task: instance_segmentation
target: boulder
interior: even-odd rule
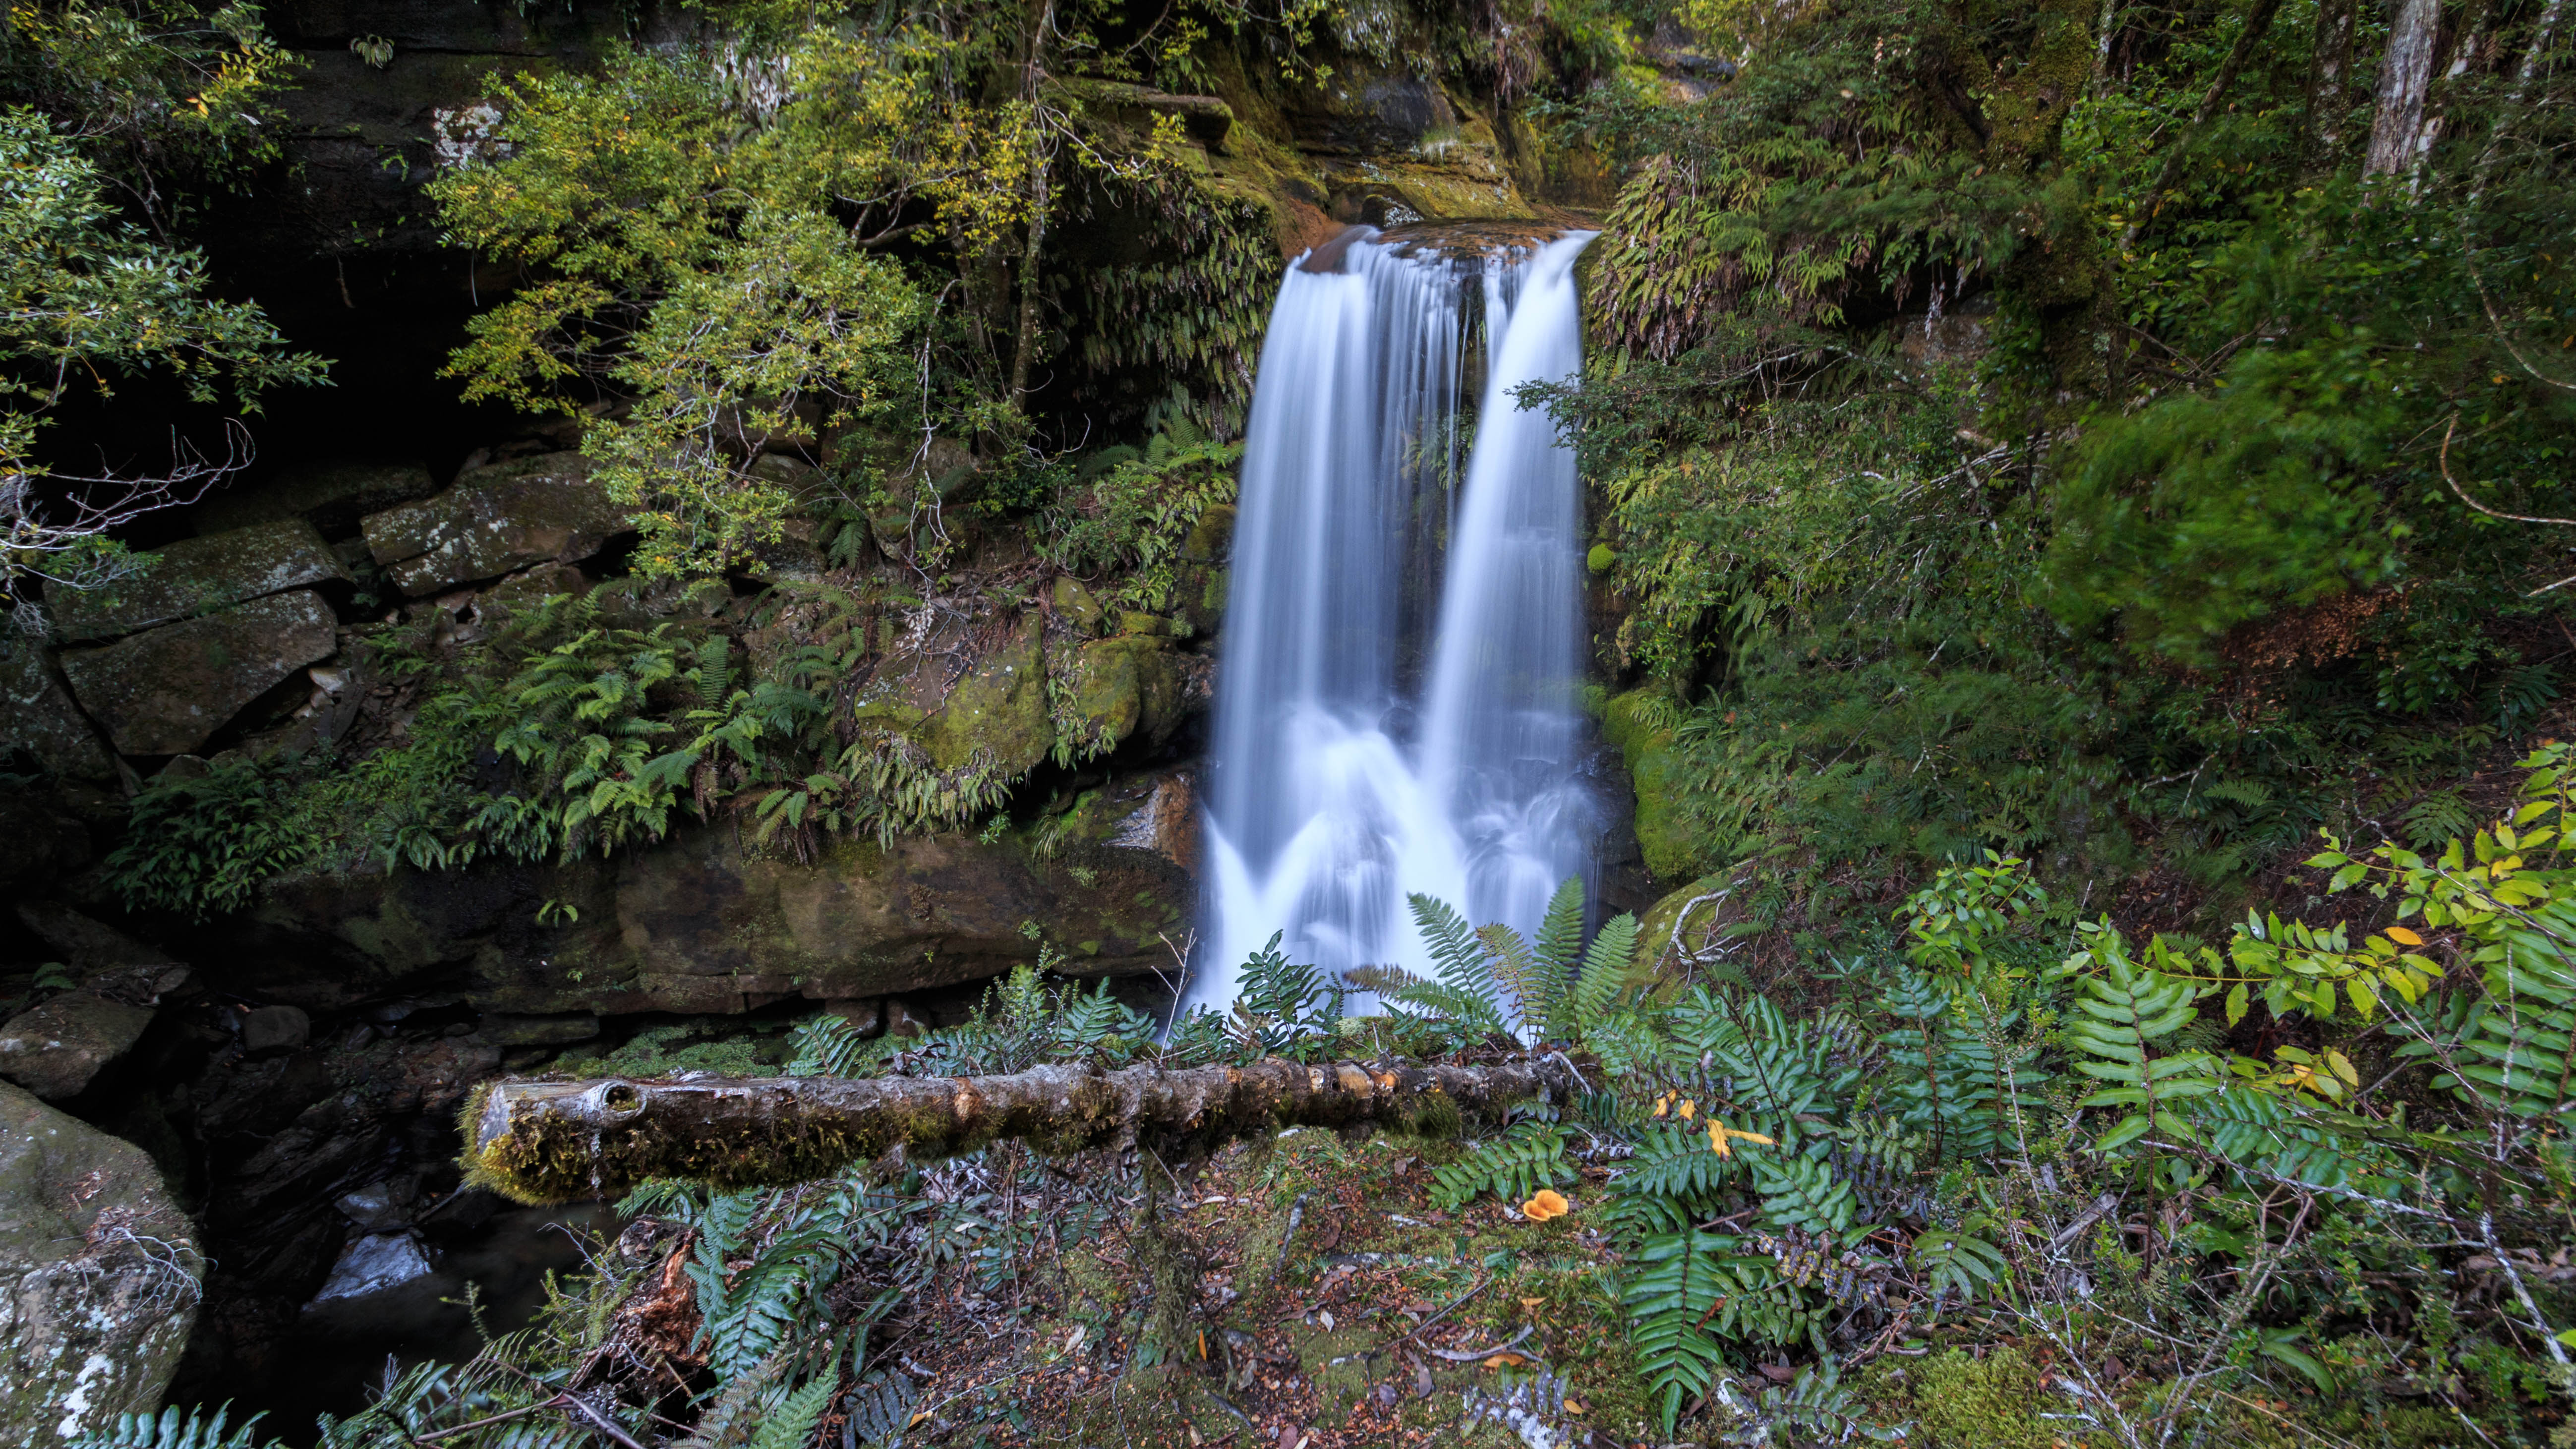
[[[56,995],[0,1024],[0,1074],[46,1100],[67,1100],[85,1090],[105,1067],[124,1055],[152,1022],[152,1010],[87,990],[75,990]]]
[[[39,1449],[112,1429],[119,1415],[156,1411],[195,1321],[203,1268],[191,1227],[143,1150],[92,1128],[13,1087],[0,1086],[0,1443]]]
[[[222,530],[288,519],[306,520],[332,539],[355,533],[363,516],[428,496],[438,490],[428,467],[421,462],[359,461],[340,460],[310,463],[287,469],[258,484],[229,489],[201,504],[197,515],[202,529]]]
[[[972,670],[951,688],[943,709],[915,736],[941,771],[957,771],[985,756],[1004,778],[1016,779],[1048,758],[1056,739],[1049,713],[1038,616],[1032,613],[1021,616],[1005,642],[983,655]]]
[[[100,648],[64,651],[61,663],[78,702],[105,725],[117,750],[132,755],[171,755],[193,752],[244,708],[293,673],[330,655],[336,646],[336,620],[330,609],[311,591],[295,591],[249,602],[208,616],[159,627]]]
[[[30,763],[38,772],[77,779],[110,779],[116,775],[116,763],[95,728],[81,711],[37,643],[11,629],[0,629],[0,769],[14,769]]]
[[[1204,510],[1177,552],[1181,564],[1176,568],[1172,607],[1177,616],[1199,635],[1215,634],[1222,621],[1228,595],[1230,550],[1238,511],[1233,505],[1217,505]]]
[[[1068,576],[1060,576],[1054,582],[1051,593],[1052,611],[1056,617],[1084,634],[1097,634],[1106,618],[1106,612],[1091,590],[1078,580]]]
[[[433,497],[365,517],[361,525],[371,553],[407,596],[425,597],[457,585],[489,578],[550,561],[576,562],[596,554],[607,541],[630,528],[626,516],[589,475],[588,460],[576,452],[556,452],[489,465],[464,472],[451,488]]]
[[[310,1037],[310,1017],[303,1009],[289,1005],[273,1005],[252,1010],[242,1018],[240,1041],[245,1052],[255,1054],[296,1049],[305,1045]]]
[[[1186,691],[1184,679],[1166,640],[1149,635],[1132,634],[1083,644],[1075,653],[1066,680],[1073,718],[1063,722],[1065,737],[1076,740],[1085,754],[1102,754],[1140,735],[1158,744],[1167,740],[1184,718]]]
[[[153,625],[194,617],[229,605],[326,582],[349,582],[349,576],[314,526],[299,518],[290,518],[183,540],[157,549],[158,561],[139,577],[106,589],[68,592],[52,601],[57,634],[68,642],[89,642],[132,633]]]
[[[32,900],[19,903],[16,914],[24,925],[79,975],[84,989],[135,1006],[150,1007],[188,982],[191,969],[155,946],[136,940],[55,900]]]

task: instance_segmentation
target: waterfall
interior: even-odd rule
[[[1450,901],[1476,920],[1533,929],[1555,884],[1585,868],[1591,818],[1574,773],[1582,656],[1580,505],[1572,458],[1543,412],[1518,410],[1511,390],[1580,373],[1580,317],[1572,267],[1590,233],[1575,233],[1535,249],[1475,257],[1363,240],[1343,248],[1336,271],[1291,264],[1269,323],[1249,422],[1218,683],[1206,838],[1211,918],[1186,1003],[1224,1009],[1236,996],[1238,966],[1279,931],[1292,958],[1337,971],[1375,962],[1430,969],[1405,904],[1412,892]],[[1476,312],[1484,335],[1480,426],[1459,487],[1457,436],[1464,356]]]

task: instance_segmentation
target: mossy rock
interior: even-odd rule
[[[1605,739],[1620,750],[1633,780],[1637,806],[1633,825],[1647,868],[1661,879],[1682,879],[1700,875],[1716,863],[1708,860],[1685,815],[1689,793],[1682,778],[1683,760],[1669,731],[1657,729],[1648,720],[1649,691],[1637,690],[1613,697],[1604,708],[1602,727]]]
[[[1086,643],[1074,654],[1067,681],[1072,717],[1062,722],[1066,733],[1087,754],[1104,753],[1140,734],[1158,744],[1168,739],[1182,719],[1185,690],[1180,671],[1165,640],[1147,635],[1128,635]]]
[[[1051,599],[1054,616],[1087,635],[1097,634],[1106,618],[1106,612],[1092,591],[1080,581],[1069,576],[1056,578],[1052,588]]]
[[[1008,639],[982,657],[973,670],[952,688],[944,708],[924,726],[917,738],[939,770],[955,772],[985,757],[1003,777],[1016,779],[1047,759],[1057,738],[1047,707],[1039,618],[1030,612],[1016,622]]]
[[[1717,903],[1702,899],[1727,887],[1728,877],[1722,873],[1704,876],[1662,897],[1642,916],[1628,980],[1630,984],[1652,987],[1659,979],[1667,963],[1666,958],[1672,948],[1677,923],[1697,928],[1684,932],[1684,947],[1695,947],[1714,918]]]

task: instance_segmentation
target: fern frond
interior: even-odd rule
[[[1431,1204],[1440,1211],[1453,1211],[1487,1192],[1506,1202],[1520,1202],[1542,1189],[1573,1181],[1577,1174],[1565,1154],[1567,1135],[1563,1128],[1537,1123],[1522,1123],[1503,1137],[1478,1143],[1461,1159],[1434,1170]]]
[[[1618,997],[1634,954],[1639,925],[1633,914],[1622,914],[1604,924],[1585,953],[1569,995],[1571,1031],[1579,1037],[1589,1033],[1607,1014]]]
[[[750,1441],[749,1449],[805,1449],[823,1415],[829,1407],[837,1389],[837,1378],[830,1376],[818,1378],[790,1394],[762,1420]]]

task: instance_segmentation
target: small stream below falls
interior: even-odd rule
[[[1333,971],[1379,962],[1430,971],[1405,903],[1416,892],[1529,931],[1560,881],[1591,872],[1598,815],[1581,775],[1584,642],[1581,502],[1573,457],[1544,411],[1518,408],[1515,389],[1580,374],[1582,313],[1573,269],[1592,232],[1489,247],[1361,233],[1291,263],[1270,320],[1249,420],[1209,771],[1207,854],[1211,928],[1187,1004],[1223,1010],[1236,997],[1238,965],[1279,932],[1291,957]],[[1483,372],[1472,446],[1461,449],[1465,377]]]

